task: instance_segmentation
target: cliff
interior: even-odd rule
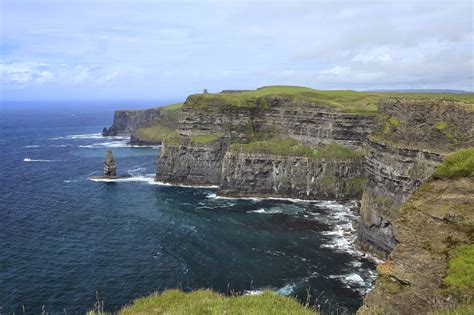
[[[461,315],[474,312],[474,162],[474,148],[451,154],[435,174],[435,178],[420,186],[417,190],[400,209],[398,218],[392,221],[393,231],[397,244],[391,253],[389,260],[377,267],[378,276],[375,287],[365,298],[363,307],[359,310],[358,314],[425,314],[438,311],[456,309]]]
[[[265,141],[243,145],[232,145],[230,150],[224,155],[219,194],[229,196],[287,197],[302,199],[330,199],[334,200],[351,199],[359,199],[365,184],[365,174],[362,155],[338,145],[333,145],[316,150],[298,144],[297,140],[276,138],[269,141]]]
[[[255,95],[246,91],[241,93],[191,95],[186,101],[179,120],[178,131],[181,135],[188,136],[216,133],[221,133],[240,142],[249,142],[256,139],[268,138],[274,135],[284,135],[298,140],[303,144],[315,146],[321,144],[335,143],[360,148],[371,129],[374,116],[372,109],[360,108],[344,108],[343,105],[336,106],[321,97],[321,99],[308,97],[307,92],[301,93],[304,95],[272,94]]]
[[[115,111],[114,116],[113,123],[110,128],[104,128],[102,135],[105,136],[128,135],[132,133],[140,127],[147,126],[153,122],[160,118],[160,114],[161,112],[159,108],[150,108],[152,109],[136,110],[119,110]]]
[[[362,222],[359,235],[358,242],[363,249],[384,257],[388,255],[397,243],[393,235],[392,221],[398,218],[400,206],[405,202],[418,186],[427,180],[441,161],[446,152],[471,145],[473,141],[474,112],[467,109],[461,103],[443,100],[414,100],[394,98],[389,98],[380,102],[379,110],[373,131],[364,147],[368,180],[361,202],[361,212]]]
[[[222,160],[225,153],[226,145],[220,141],[214,142],[193,142],[188,139],[179,139],[173,142],[167,141],[162,148],[160,154],[157,167],[156,180],[176,184],[199,185],[219,185],[221,176]]]
[[[245,155],[229,148],[241,144],[248,144],[252,145],[275,138],[290,140],[312,152],[320,150],[332,144],[343,146],[350,151],[360,151],[364,140],[371,129],[371,123],[374,119],[373,106],[368,100],[358,107],[353,105],[347,98],[361,98],[357,91],[347,97],[336,98],[315,90],[297,87],[269,87],[252,91],[248,91],[192,95],[188,97],[179,115],[176,136],[172,141],[165,141],[162,154],[159,159],[156,180],[177,183],[207,184],[212,183],[221,187],[220,194],[231,195],[259,195],[303,198],[346,199],[360,196],[364,173],[361,156],[341,160],[309,159],[291,153],[292,147],[288,147],[277,156],[258,151],[251,155]],[[304,184],[301,176],[308,167],[314,170],[307,179],[309,184]]]

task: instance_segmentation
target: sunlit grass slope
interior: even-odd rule
[[[270,291],[266,291],[260,295],[224,296],[209,290],[197,290],[192,292],[186,293],[179,290],[168,290],[160,294],[154,294],[147,297],[137,299],[131,305],[124,308],[119,313],[123,315],[160,314],[176,315],[181,314],[239,314],[250,314],[254,315],[274,314],[315,315],[314,311],[301,305],[295,300],[289,297],[282,296]]]

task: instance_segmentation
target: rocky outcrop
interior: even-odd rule
[[[112,181],[123,178],[126,178],[122,176],[117,176],[116,165],[113,155],[111,150],[107,150],[106,154],[106,158],[104,162],[103,175],[101,176],[92,176],[88,178],[94,181],[103,181],[107,182]]]
[[[221,141],[205,143],[193,143],[188,140],[180,143],[165,143],[161,150],[157,167],[156,180],[176,184],[201,185],[219,185],[221,176],[222,160],[227,146]]]
[[[405,202],[418,186],[429,178],[438,164],[442,161],[442,156],[438,154],[419,150],[400,148],[369,140],[365,148],[366,164],[366,169],[368,180],[361,202],[361,217],[362,221],[359,234],[359,244],[363,249],[384,257],[393,249],[397,242],[393,235],[393,231],[391,222],[398,217],[400,206]]]
[[[106,128],[102,131],[102,135],[105,136],[129,135],[131,134],[140,127],[148,126],[159,119],[161,115],[161,112],[159,108],[150,108],[152,109],[136,110],[119,110],[115,111],[114,116],[113,123],[110,128]]]
[[[227,196],[244,196],[277,197],[307,199],[330,199],[335,200],[360,198],[365,182],[365,175],[362,157],[350,158],[342,160],[332,159],[314,159],[298,156],[279,156],[264,154],[228,151],[223,160],[219,194]]]
[[[467,110],[455,102],[424,100],[409,100],[394,98],[390,98],[381,102],[374,130],[365,146],[366,163],[368,182],[362,198],[361,207],[361,222],[358,243],[364,249],[385,258],[398,242],[393,233],[392,221],[398,218],[400,206],[407,200],[417,187],[428,179],[442,159],[445,152],[460,147],[469,146],[473,140],[472,127],[474,123],[474,113]]]
[[[116,165],[114,160],[113,155],[111,150],[107,150],[106,157],[106,159],[104,163],[104,176],[116,176]]]
[[[468,280],[460,281],[460,290],[445,283],[444,279],[448,273],[449,259],[456,256],[459,248],[466,245],[473,246],[474,238],[474,177],[469,178],[449,179],[431,181],[424,184],[415,192],[401,209],[398,219],[392,221],[394,233],[398,243],[391,253],[389,260],[377,267],[378,276],[374,289],[370,291],[364,300],[364,304],[358,312],[359,315],[372,314],[402,315],[421,314],[434,314],[438,311],[449,309],[465,304],[471,305],[471,313],[474,300],[474,292],[472,288],[472,282],[465,287]],[[449,312],[449,314],[466,314],[470,313],[467,309],[462,312]]]

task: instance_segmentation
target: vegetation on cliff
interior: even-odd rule
[[[282,156],[297,156],[306,157],[312,159],[345,159],[349,158],[360,157],[361,153],[357,152],[346,147],[335,143],[325,146],[316,149],[302,144],[295,139],[289,138],[274,137],[268,140],[258,141],[251,142],[247,144],[232,144],[230,148],[231,150],[249,153],[258,153]]]
[[[259,295],[224,296],[209,290],[197,290],[192,292],[186,293],[179,290],[168,290],[160,294],[155,294],[135,300],[131,305],[123,308],[119,313],[123,315],[152,314],[240,314],[277,314],[314,315],[314,311],[300,304],[295,300],[289,297],[282,296],[270,291],[266,291]]]
[[[377,268],[379,274],[375,287],[367,296],[359,313],[364,314],[371,314],[376,311],[386,314],[424,313],[443,314],[467,314],[474,309],[474,176],[471,163],[463,163],[474,156],[474,150],[470,149],[460,150],[447,156],[440,166],[434,179],[422,185],[403,206],[400,211],[400,217],[394,221],[394,235],[399,243],[392,252],[389,260]]]
[[[168,128],[157,123],[149,127],[145,127],[139,128],[136,132],[136,136],[142,141],[158,142],[162,141],[166,141],[176,136],[176,132],[174,129]]]
[[[465,177],[474,176],[474,146],[469,148],[461,149],[455,152],[448,154],[441,165],[438,166],[435,173],[435,176],[441,178],[450,178]]]

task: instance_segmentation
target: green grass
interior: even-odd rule
[[[449,263],[447,275],[443,281],[450,291],[454,291],[463,294],[467,292],[471,292],[471,296],[474,291],[474,245],[473,244],[469,245],[460,246],[456,251],[454,257],[449,260]]]
[[[191,137],[191,141],[195,143],[205,143],[214,142],[218,140],[220,138],[221,134],[215,133],[207,135],[193,136]]]
[[[179,290],[167,290],[160,294],[154,294],[144,298],[140,298],[134,301],[132,305],[125,307],[119,313],[123,315],[154,314],[166,314],[170,315],[177,314],[183,315],[194,314],[243,314],[275,314],[314,315],[315,313],[310,309],[303,306],[292,298],[278,295],[270,291],[266,291],[260,295],[251,295],[233,296],[227,297],[209,290],[197,290],[192,292],[186,293]]]
[[[390,117],[389,119],[389,123],[394,126],[399,126],[400,124],[400,119],[399,119],[395,117]]]
[[[180,103],[176,103],[164,106],[161,106],[160,109],[169,111],[170,110],[177,110],[182,108],[184,104],[184,102],[178,102]]]
[[[186,105],[198,108],[214,109],[233,108],[231,107],[244,108],[269,108],[271,105],[271,97],[280,96],[292,101],[304,101],[311,104],[318,105],[324,105],[339,111],[362,114],[372,114],[376,112],[378,103],[382,98],[390,96],[398,96],[411,99],[424,98],[440,98],[459,101],[466,106],[474,110],[474,94],[443,94],[421,93],[398,93],[376,92],[360,92],[349,90],[317,90],[305,87],[293,86],[270,86],[260,88],[256,90],[238,93],[195,94],[187,98]]]
[[[448,124],[447,123],[443,121],[444,122],[439,122],[435,123],[434,127],[439,130],[445,130],[448,126]]]
[[[149,127],[139,128],[136,132],[136,134],[140,140],[145,141],[155,141],[153,142],[161,141],[165,141],[176,136],[176,131],[172,129],[164,127],[158,124]]]
[[[474,176],[474,146],[469,148],[461,149],[447,155],[444,160],[442,164],[437,167],[434,176],[438,178],[448,178],[469,177]]]
[[[357,157],[361,156],[361,154],[341,145],[336,144],[332,144],[316,149],[303,145],[296,140],[291,138],[285,138],[275,137],[269,140],[256,141],[246,144],[231,144],[231,151],[240,151],[248,153],[259,153],[282,156],[300,156],[312,159],[322,159],[326,158],[331,159],[343,159]]]

